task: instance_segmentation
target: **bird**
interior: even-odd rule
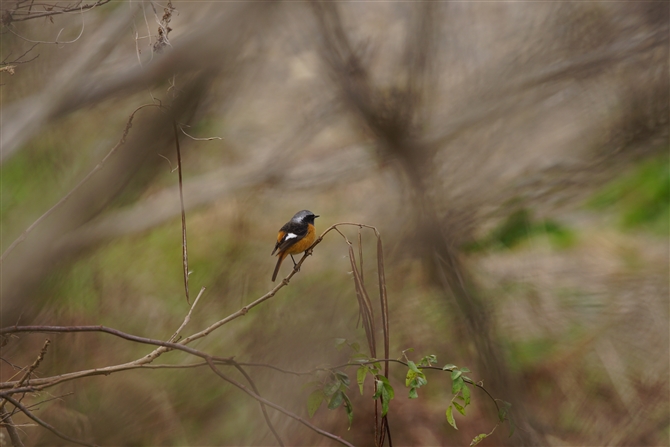
[[[314,224],[314,220],[320,216],[308,210],[303,210],[298,212],[285,224],[281,228],[278,233],[276,245],[271,255],[277,254],[278,260],[271,280],[275,281],[281,265],[286,256],[290,255],[295,265],[295,261],[292,255],[306,251],[313,243],[316,237],[316,232]]]

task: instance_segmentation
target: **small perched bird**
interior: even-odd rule
[[[313,243],[316,237],[316,232],[314,224],[314,220],[319,216],[308,210],[302,210],[295,214],[289,222],[282,226],[278,233],[276,245],[271,255],[274,255],[277,251],[278,260],[271,280],[275,281],[281,265],[287,255],[291,255],[295,266],[295,261],[292,256],[294,254],[298,254],[307,250]]]

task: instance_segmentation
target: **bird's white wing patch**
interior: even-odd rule
[[[287,233],[284,238],[284,240],[292,239],[293,238],[297,238],[298,236],[296,234],[292,233]]]

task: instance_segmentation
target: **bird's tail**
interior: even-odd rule
[[[281,265],[287,254],[286,252],[282,252],[278,254],[278,259],[272,278],[273,283],[275,281],[279,271]]]

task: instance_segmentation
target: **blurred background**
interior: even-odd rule
[[[208,287],[183,334],[195,333],[269,291],[275,259],[270,257],[278,228],[301,208],[316,212],[319,232],[337,221],[359,222],[378,227],[384,244],[390,319],[391,357],[436,355],[440,364],[467,366],[495,397],[512,403],[517,430],[500,427],[482,445],[669,445],[669,232],[670,172],[668,156],[668,2],[561,2],[351,3],[99,2],[88,5],[3,1],[1,35],[1,168],[2,324],[103,325],[145,337],[167,340],[188,312],[183,290],[181,224],[172,117],[179,123],[188,237],[191,297],[202,287]],[[25,400],[40,405],[36,414],[69,435],[102,445],[276,445],[257,403],[204,368],[130,371],[64,383]],[[298,371],[346,362],[351,352],[335,349],[334,338],[365,343],[345,242],[332,232],[316,249],[293,280],[271,300],[192,346],[216,355]],[[391,367],[390,379],[397,392],[388,418],[395,445],[463,445],[497,425],[496,409],[483,393],[475,391],[466,417],[457,414],[458,432],[448,425],[444,414],[452,395],[448,376],[434,371],[416,400],[408,400],[403,367]],[[100,334],[53,334],[51,347],[37,372],[41,377],[132,361],[150,352],[150,348]],[[353,383],[354,423],[349,431],[344,410],[319,409],[311,422],[356,444],[373,443],[372,387],[361,397]],[[248,369],[263,396],[305,417],[311,380],[263,368]],[[0,365],[3,382],[34,361],[47,335],[33,334],[7,340]],[[270,409],[271,418],[286,445],[333,445],[296,422]],[[375,237],[364,232],[364,272],[377,307]],[[20,431],[26,445],[67,445],[42,428],[25,426]],[[105,159],[104,166],[28,234],[23,232]],[[186,365],[195,359],[172,351],[157,362]],[[139,109],[129,130],[129,115],[145,103],[164,106]]]

